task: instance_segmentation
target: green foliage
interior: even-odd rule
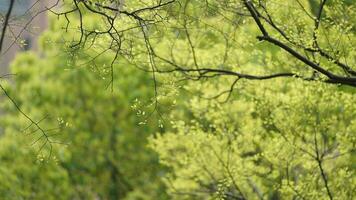
[[[125,1],[125,5],[117,5],[123,12],[115,12],[113,1],[101,0],[86,1],[95,9],[115,18],[114,22],[101,13],[91,12],[81,1],[68,1],[64,2],[66,8],[75,8],[81,12],[70,13],[51,24],[50,30],[41,38],[41,57],[28,52],[19,56],[13,64],[14,84],[8,86],[9,94],[15,98],[22,111],[35,119],[48,135],[44,135],[34,126],[27,127],[28,119],[10,104],[3,104],[7,116],[1,122],[5,128],[0,140],[0,183],[0,197],[9,197],[45,199],[59,196],[64,199],[308,199],[352,199],[356,194],[355,162],[356,122],[356,91],[354,87],[331,85],[332,79],[310,67],[278,46],[255,39],[262,34],[252,17],[246,17],[247,10],[243,1],[191,0],[178,0],[164,6],[153,8],[164,1]],[[350,1],[336,0],[327,2],[318,23],[319,0],[255,1],[262,23],[272,37],[288,46],[310,61],[330,72],[350,78],[355,64],[355,5]],[[257,81],[254,77],[285,72],[294,74],[286,78]],[[114,8],[108,11],[94,3]],[[32,147],[21,148],[32,142]],[[15,163],[17,167],[8,167]]]
[[[333,199],[351,199],[355,195],[355,146],[356,118],[355,107],[356,97],[354,88],[327,85],[319,83],[285,79],[259,82],[252,82],[226,77],[217,76],[213,78],[204,77],[184,86],[183,99],[177,103],[182,106],[173,111],[169,120],[173,122],[173,128],[164,133],[151,138],[151,147],[159,153],[161,163],[172,170],[164,179],[173,199]],[[252,21],[240,21],[233,23],[236,18],[236,10],[230,11],[224,2],[210,1],[203,2],[187,1],[186,6],[178,11],[180,18],[174,17],[170,23],[182,25],[180,31],[174,32],[165,31],[152,33],[165,35],[156,38],[168,38],[168,41],[152,40],[160,56],[171,59],[176,64],[185,68],[206,67],[255,74],[268,74],[272,72],[291,70],[304,77],[314,73],[284,51],[273,46],[259,43],[255,38],[259,33]],[[301,5],[287,1],[265,1],[266,5],[271,11],[272,17],[288,35],[289,42],[313,48],[313,34],[314,18],[305,14],[313,9],[314,5],[302,0]],[[354,45],[353,17],[342,18],[342,12],[352,15],[353,5],[336,1],[326,6],[320,31],[317,35],[320,45],[332,49],[339,46],[330,46],[331,41],[339,41],[346,50],[342,56],[352,67],[354,63]],[[304,53],[308,56],[317,56],[312,59],[337,73],[343,73],[328,60],[319,55]],[[222,103],[229,95],[231,85],[234,89],[228,102]],[[189,100],[184,96],[189,94]],[[286,39],[279,36],[282,41]]]
[[[36,158],[38,152],[28,146],[28,141],[24,137],[13,134],[0,137],[0,158],[1,162],[0,169],[0,178],[1,182],[0,187],[0,195],[1,199],[54,199],[69,199],[71,195],[73,195],[69,179],[70,179],[68,172],[55,162],[46,163],[41,157]]]
[[[18,56],[11,66],[13,73],[17,74],[14,78],[14,83],[7,87],[9,94],[15,98],[17,103],[24,112],[38,123],[47,135],[49,140],[33,125],[28,128],[29,122],[10,102],[2,103],[6,113],[1,123],[5,128],[0,140],[1,144],[0,155],[0,199],[151,199],[165,199],[165,193],[159,177],[164,171],[158,164],[158,160],[154,153],[146,148],[146,136],[158,129],[157,125],[147,126],[139,126],[139,120],[131,106],[137,98],[144,99],[151,99],[152,88],[144,85],[151,85],[150,77],[145,73],[137,70],[125,61],[115,62],[114,67],[123,69],[114,72],[115,80],[111,83],[106,80],[111,78],[107,68],[114,55],[110,52],[104,54],[93,64],[90,58],[96,55],[96,48],[90,52],[76,51],[66,51],[66,47],[57,44],[64,37],[70,37],[70,34],[62,35],[55,26],[43,35],[40,56],[31,53],[25,53]],[[81,67],[79,63],[90,63],[92,67]],[[114,84],[114,91],[110,91],[109,84]]]
[[[171,192],[176,199],[213,199],[219,196],[222,190],[227,199],[243,195],[247,199],[271,199],[275,198],[290,199],[294,198],[307,199],[328,199],[327,194],[317,160],[320,159],[331,192],[335,199],[349,199],[355,195],[355,167],[353,163],[356,157],[354,151],[355,143],[356,121],[355,104],[356,98],[355,91],[349,93],[341,91],[337,88],[315,83],[268,81],[265,87],[254,84],[246,84],[243,90],[239,90],[237,95],[226,104],[222,104],[214,100],[206,100],[196,97],[185,104],[188,111],[184,115],[180,112],[173,113],[172,119],[176,119],[173,130],[151,139],[151,146],[159,153],[161,162],[172,170],[166,177],[166,183],[169,187]],[[185,116],[191,116],[192,121],[180,120]]]

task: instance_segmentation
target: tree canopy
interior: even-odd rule
[[[352,0],[171,0],[65,0],[45,8],[51,20],[48,31],[42,34],[39,53],[27,52],[18,56],[11,66],[13,81],[6,82],[1,78],[0,86],[8,101],[1,103],[4,119],[0,122],[3,129],[0,135],[0,187],[0,197],[26,199],[241,199],[351,199],[355,196],[356,90],[356,39],[355,35],[356,5]],[[11,25],[11,4],[4,16],[0,47],[7,36],[6,27]]]
[[[75,47],[94,46],[97,40],[99,43],[106,42],[104,50],[109,49],[131,60],[150,63],[148,69],[154,73],[180,72],[184,78],[193,79],[215,76],[233,76],[239,79],[246,79],[259,80],[286,77],[292,77],[310,81],[318,81],[355,86],[354,51],[354,6],[351,1],[336,0],[332,1],[323,0],[319,2],[311,0],[285,1],[253,1],[249,0],[233,1],[196,1],[192,0],[150,1],[68,1],[70,8],[64,12],[54,12],[59,16],[64,16],[67,20],[67,32],[72,26],[70,16],[78,15],[80,20],[73,24],[80,32],[70,46]],[[94,14],[101,23],[91,23],[86,16]],[[253,69],[258,69],[259,73],[253,70],[242,70],[253,64]],[[205,61],[204,54],[209,54],[213,60]],[[256,52],[256,56],[249,55],[245,56],[243,52],[251,53]],[[259,53],[268,50],[270,57],[266,56],[267,52]],[[185,59],[180,60],[177,52]],[[277,57],[278,59],[268,60]],[[140,59],[143,54],[143,60]]]

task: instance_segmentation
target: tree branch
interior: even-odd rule
[[[8,25],[9,19],[11,15],[13,8],[13,7],[15,0],[11,0],[10,3],[8,10],[6,14],[2,30],[2,32],[0,40],[0,52],[1,54],[2,49],[5,36],[7,27]]]

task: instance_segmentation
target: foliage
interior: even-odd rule
[[[6,113],[1,123],[5,128],[0,140],[1,144],[0,155],[1,168],[0,179],[0,199],[96,199],[159,199],[165,197],[164,188],[159,179],[160,175],[165,172],[158,165],[157,158],[154,153],[146,148],[146,136],[159,128],[155,125],[147,126],[139,126],[139,120],[131,107],[137,98],[146,99],[151,98],[151,88],[144,85],[151,85],[150,78],[145,73],[136,70],[126,62],[115,62],[114,66],[120,66],[123,70],[115,72],[114,90],[107,89],[108,70],[104,71],[106,65],[111,62],[112,53],[103,54],[93,65],[90,58],[96,54],[95,48],[91,52],[85,51],[66,51],[66,47],[60,43],[61,39],[71,37],[70,33],[64,34],[59,31],[61,26],[59,22],[43,35],[41,57],[30,52],[19,55],[10,68],[18,75],[14,76],[14,83],[7,87],[8,93],[13,96],[21,110],[37,122],[47,135],[45,135],[34,125],[29,126],[29,122],[11,103],[2,104]],[[80,67],[77,63],[90,63],[92,67]],[[96,66],[101,66],[100,71],[96,71]]]
[[[56,13],[59,17],[64,15],[67,20],[66,30],[73,28],[77,29],[79,33],[72,43],[72,47],[90,48],[97,41],[106,43],[106,48],[114,51],[144,69],[152,72],[154,79],[157,73],[170,73],[175,72],[190,80],[220,76],[234,76],[239,79],[261,80],[279,78],[298,78],[307,81],[319,81],[334,84],[356,86],[354,63],[355,50],[354,5],[348,1],[338,0],[331,1],[323,0],[319,2],[308,0],[290,0],[281,2],[277,0],[259,1],[244,0],[236,1],[218,1],[214,0],[204,1],[188,0],[154,1],[121,1],[120,7],[108,1],[93,1],[67,1],[68,9],[62,12]],[[93,25],[88,19],[94,15],[103,23]],[[69,17],[78,16],[80,20],[72,21]],[[272,58],[273,62],[264,62]]]
[[[224,0],[119,1],[97,0],[65,0],[63,10],[51,10],[59,20],[53,20],[50,30],[42,38],[43,58],[25,53],[14,62],[15,82],[9,89],[10,94],[15,96],[21,110],[5,106],[8,115],[2,124],[7,125],[1,140],[5,144],[0,153],[1,162],[19,162],[18,169],[1,168],[7,176],[0,176],[10,184],[0,189],[6,195],[18,194],[25,198],[63,193],[63,198],[104,199],[227,199],[349,199],[356,195],[355,162],[356,103],[355,40],[355,3],[344,0],[312,0],[262,1],[252,0],[230,1]],[[13,142],[13,134],[28,124],[27,114],[37,121],[24,130],[40,154],[39,160],[56,156],[49,164],[32,162],[30,172],[22,171],[22,161],[37,154],[32,148],[16,151],[12,159],[7,158],[8,148],[21,145],[21,140]],[[34,174],[48,180],[49,185],[61,183],[62,187],[40,191],[25,186],[8,190],[9,185],[14,185],[22,172],[27,181]],[[157,163],[157,156],[146,148],[148,136],[151,149],[158,153],[161,164],[169,169],[167,174]],[[69,147],[56,142],[70,142]],[[44,173],[40,173],[39,166],[45,166]],[[137,113],[132,116],[130,107]]]
[[[208,100],[196,97],[185,103],[186,112],[174,112],[171,120],[175,119],[174,130],[151,139],[151,146],[160,154],[160,161],[171,169],[171,173],[167,175],[165,179],[172,195],[178,199],[211,199],[219,197],[227,199],[329,199],[327,188],[334,199],[351,199],[355,194],[355,155],[354,151],[355,145],[356,120],[355,105],[356,98],[355,91],[345,92],[337,88],[316,83],[308,84],[298,81],[284,82],[280,81],[268,81],[265,86],[245,83],[243,89],[238,91],[235,97],[225,104],[221,104],[216,100]],[[191,121],[182,120],[190,116]]]
[[[254,38],[260,34],[252,20],[247,21],[233,10],[227,10],[227,4],[214,1],[202,2],[187,1],[185,11],[181,10],[181,18],[175,17],[168,24],[180,25],[177,36],[167,30],[153,33],[161,36],[155,38],[169,38],[168,41],[151,39],[150,42],[155,49],[159,59],[178,68],[176,71],[185,73],[177,75],[179,79],[194,80],[186,85],[182,96],[196,94],[192,99],[182,101],[185,106],[173,112],[170,121],[174,121],[172,130],[151,139],[151,147],[159,153],[161,162],[172,170],[165,179],[171,195],[177,199],[294,199],[351,199],[355,194],[354,161],[355,135],[355,90],[347,87],[336,87],[309,81],[314,78],[292,81],[284,79],[262,82],[248,82],[241,79],[261,80],[261,76],[279,71],[285,72],[292,68],[295,77],[317,77],[323,80],[313,69],[306,68],[302,61],[297,61],[280,48],[259,42]],[[268,31],[280,40],[296,45],[297,51],[304,51],[305,56],[336,73],[342,73],[334,63],[320,54],[309,53],[305,48],[313,48],[314,18],[304,14],[314,7],[306,1],[300,1],[305,10],[295,8],[299,5],[289,2],[265,1],[271,18],[289,35],[285,37],[272,27],[268,27]],[[341,11],[352,15],[353,4],[335,2],[326,4],[323,22],[317,36],[321,46],[335,48],[330,41],[339,41],[346,50],[342,56],[353,66],[355,33],[352,23],[354,17],[342,18]],[[156,62],[156,65],[170,72],[162,63]],[[242,20],[234,23],[236,18]],[[344,19],[344,23],[336,22]]]

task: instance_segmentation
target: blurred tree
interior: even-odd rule
[[[146,147],[148,135],[158,130],[158,125],[140,126],[135,111],[130,107],[135,103],[135,99],[149,99],[151,95],[151,89],[147,85],[152,84],[149,77],[145,72],[137,71],[125,61],[115,61],[114,66],[122,66],[123,70],[115,72],[117,79],[114,83],[115,90],[111,91],[107,89],[108,84],[106,80],[112,74],[105,70],[97,71],[96,66],[104,66],[111,62],[112,53],[109,52],[96,59],[95,63],[91,62],[92,57],[96,55],[96,48],[89,51],[68,51],[60,42],[63,37],[70,37],[70,33],[63,35],[59,30],[59,24],[53,26],[42,37],[40,57],[30,52],[19,55],[11,67],[13,73],[18,74],[12,78],[14,82],[6,87],[9,96],[13,96],[17,104],[26,115],[31,117],[39,126],[29,123],[26,117],[10,104],[2,103],[4,113],[1,122],[4,132],[0,137],[1,146],[0,151],[0,199],[161,199],[165,199],[164,187],[159,178],[165,172],[158,164],[157,158],[153,152]]]

